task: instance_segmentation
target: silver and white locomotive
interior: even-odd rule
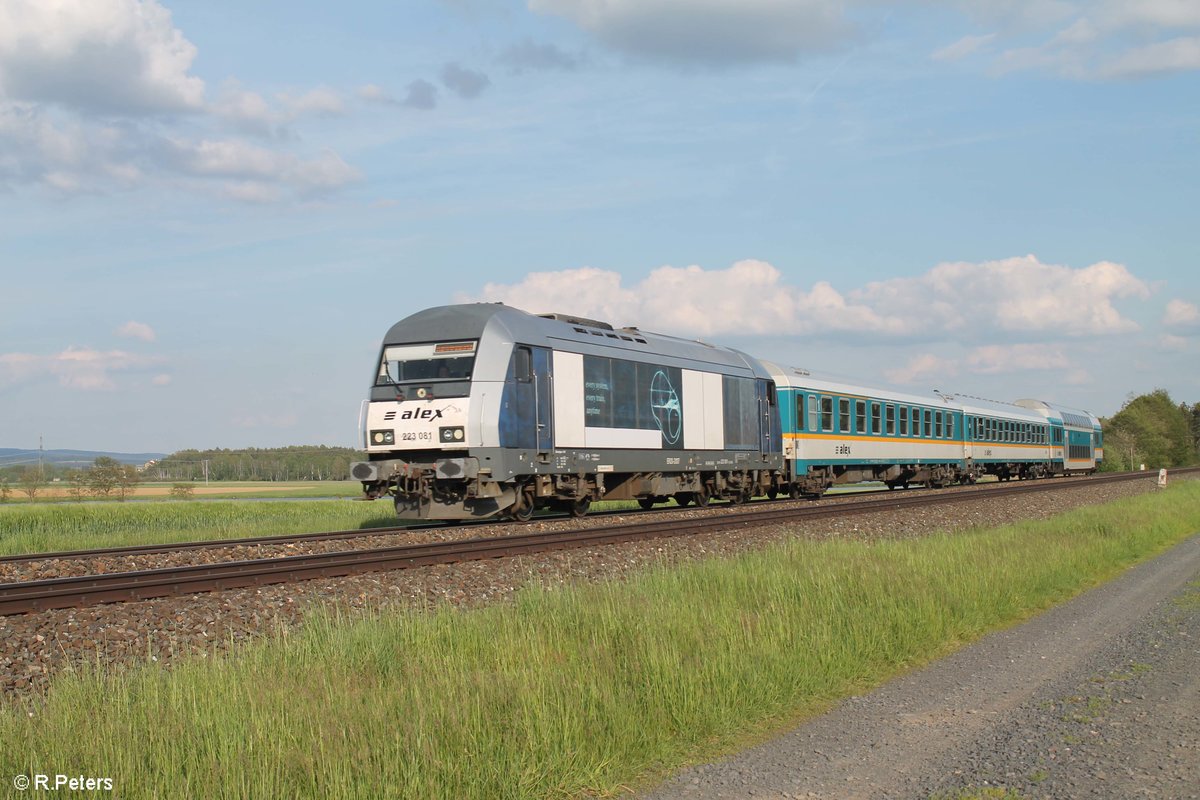
[[[773,379],[758,361],[736,350],[565,315],[534,315],[500,304],[473,304],[431,308],[400,321],[387,332],[361,423],[368,461],[352,464],[352,475],[363,483],[367,498],[393,496],[398,517],[413,519],[473,519],[503,514],[526,520],[537,507],[556,507],[581,516],[595,499],[636,499],[645,507],[668,499],[705,506],[714,497],[736,502],[786,489],[779,413]]]

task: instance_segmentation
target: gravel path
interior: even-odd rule
[[[1199,798],[1200,789],[1200,535],[1154,560],[1138,566],[1115,580],[1015,628],[992,635],[932,665],[856,698],[772,741],[725,761],[687,769],[643,800],[711,800],[717,798]]]
[[[312,610],[334,605],[356,613],[398,606],[426,608],[442,603],[469,606],[509,599],[523,584],[538,583],[546,585],[618,578],[651,564],[735,554],[788,537],[873,539],[923,536],[937,530],[957,531],[1020,519],[1046,518],[1078,506],[1091,505],[1156,490],[1154,478],[1073,489],[1054,489],[1025,496],[988,499],[987,490],[978,490],[979,499],[943,506],[816,520],[794,525],[731,531],[526,556],[227,591],[0,618],[0,696],[29,696],[42,690],[57,673],[75,664],[156,662],[167,665],[179,657],[206,657],[235,643],[295,626]],[[564,520],[536,522],[529,526],[498,526],[513,533],[573,524]],[[57,569],[44,561],[23,568],[42,576]],[[467,529],[446,528],[442,536],[462,536]],[[582,521],[592,523],[621,521],[618,517]],[[470,536],[485,535],[479,526],[469,529]]]

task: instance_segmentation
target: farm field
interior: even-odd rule
[[[528,798],[612,795],[818,712],[833,702],[1058,603],[1179,542],[1200,528],[1200,482],[1182,481],[1167,490],[1004,528],[900,540],[799,540],[740,556],[645,570],[624,581],[521,591],[514,601],[473,610],[395,611],[353,620],[332,611],[286,635],[164,670],[153,664],[129,670],[68,672],[55,680],[45,698],[0,706],[0,737],[12,745],[0,753],[0,771],[13,775],[53,771],[61,764],[82,775],[108,776],[121,797],[315,797]]]
[[[313,497],[356,497],[362,494],[361,482],[356,481],[214,481],[207,484],[200,482],[185,482],[197,499],[218,499],[234,497],[290,498]],[[125,499],[169,499],[176,482],[145,482],[134,488]],[[68,485],[61,483],[50,483],[39,490],[35,502],[50,501],[72,501]],[[28,498],[16,488],[10,486],[13,491],[7,502],[11,504],[29,503]],[[88,502],[117,502],[116,496],[100,499],[88,496],[84,499]]]
[[[388,501],[366,502],[345,498],[330,500],[281,499],[273,502],[221,499],[189,501],[17,504],[0,504],[0,555],[230,538],[396,526],[397,520]]]

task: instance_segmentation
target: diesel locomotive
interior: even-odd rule
[[[704,506],[713,498],[738,502],[785,486],[780,420],[773,380],[759,361],[732,349],[564,315],[534,315],[497,303],[430,308],[402,320],[387,331],[363,417],[367,461],[352,464],[352,475],[363,482],[367,497],[393,496],[398,517],[414,519],[472,519],[502,514],[525,520],[539,507],[556,507],[581,516],[595,499],[636,499],[645,507],[669,499]]]

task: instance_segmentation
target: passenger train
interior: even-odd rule
[[[939,487],[992,475],[1005,479],[1094,472],[1103,457],[1102,433],[1096,416],[1036,400],[1001,403],[957,395],[918,396],[843,383],[758,359],[734,349],[561,314],[534,315],[499,303],[432,307],[396,323],[385,335],[373,382],[359,418],[368,460],[351,465],[368,498],[392,497],[400,519],[458,520],[505,516],[526,521],[537,508],[556,508],[580,517],[598,499],[635,499],[645,508],[668,500],[705,507],[712,499],[740,503],[754,496],[818,497],[833,485],[870,479],[892,487],[921,483]]]

